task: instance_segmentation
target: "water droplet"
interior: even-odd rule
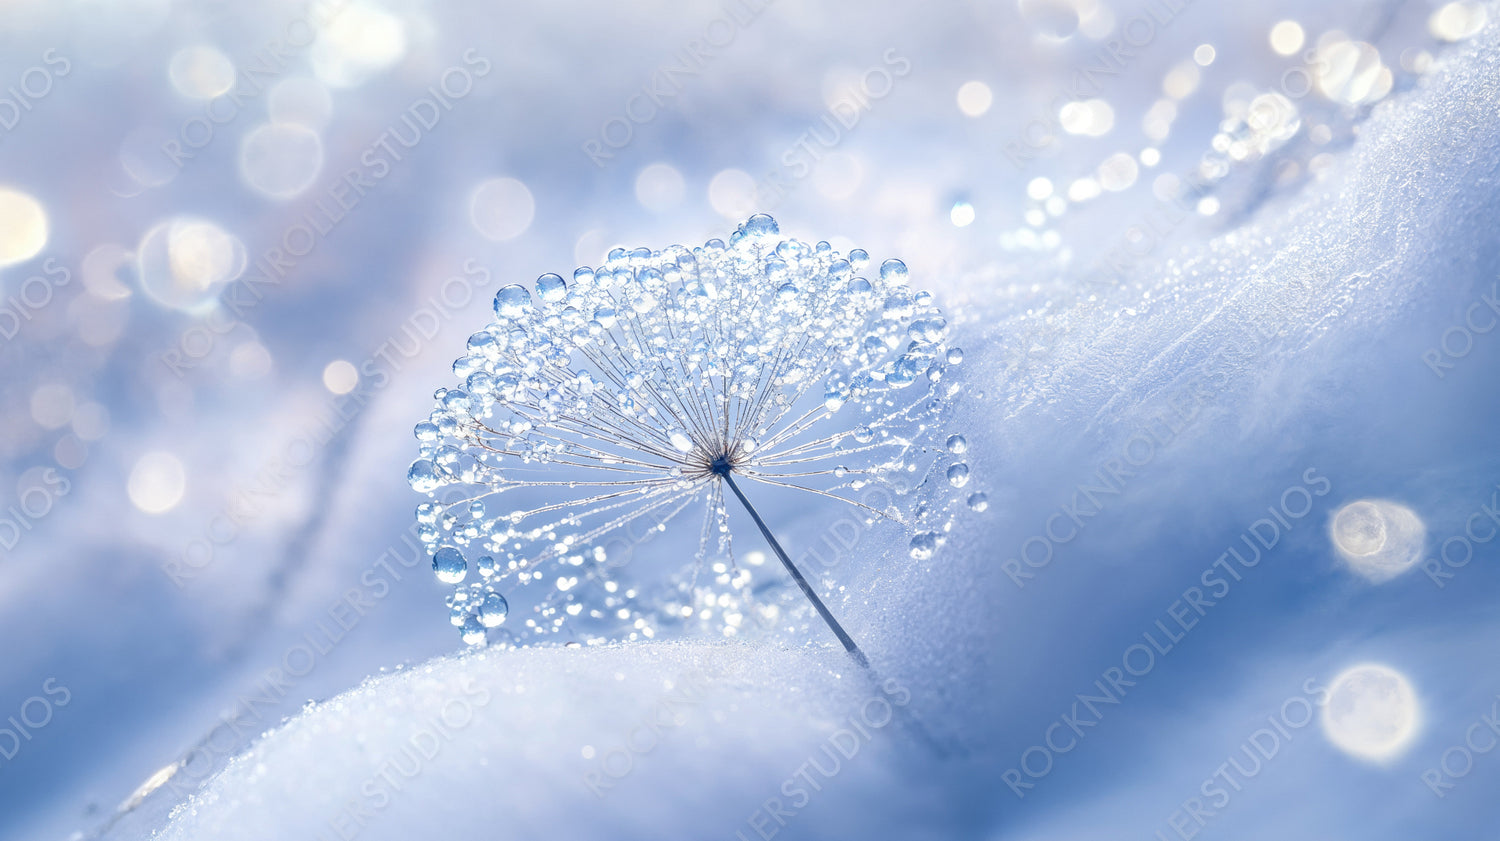
[[[950,453],[957,454],[962,454],[968,451],[968,443],[964,436],[955,434],[950,436],[946,442],[946,447]]]
[[[920,366],[916,360],[909,355],[903,355],[895,363],[891,371],[887,374],[886,383],[896,387],[903,387],[913,384],[921,370]]]
[[[916,560],[926,560],[932,558],[938,545],[937,536],[931,532],[922,532],[914,536],[911,541],[909,555]]]
[[[825,392],[825,407],[830,412],[836,412],[843,406],[848,397],[848,389],[837,386],[829,386]]]
[[[429,493],[441,486],[442,480],[435,465],[427,459],[419,459],[410,466],[408,473],[408,481],[413,490],[422,493]]]
[[[947,351],[947,362],[954,365],[961,364],[964,358],[964,351],[960,348],[954,347]]]
[[[460,628],[461,638],[466,644],[476,646],[484,644],[486,640],[485,628],[478,617],[469,614],[464,620]]]
[[[947,472],[947,477],[950,484],[956,488],[962,488],[969,482],[970,470],[966,463],[958,463],[950,466]]]
[[[436,577],[444,583],[457,584],[463,581],[467,573],[467,563],[459,549],[450,546],[446,546],[439,549],[433,556],[432,566]]]
[[[479,617],[482,624],[487,628],[497,627],[504,622],[508,614],[508,604],[506,600],[501,594],[492,592],[485,595],[481,602]]]
[[[914,340],[930,344],[939,342],[947,335],[947,323],[944,318],[936,316],[930,316],[914,320],[909,327],[909,336]]]
[[[852,249],[848,255],[848,260],[851,266],[854,271],[859,271],[868,265],[870,258],[868,252],[863,249]]]
[[[486,555],[477,559],[476,566],[481,576],[487,578],[492,577],[498,570],[498,566],[494,556]]]
[[[694,447],[693,441],[686,435],[679,431],[675,431],[670,434],[669,439],[673,447],[680,452],[685,453],[691,452]]]
[[[981,512],[986,511],[989,506],[988,495],[982,492],[977,492],[970,495],[967,502],[969,507],[976,512]]]
[[[494,311],[498,317],[506,319],[518,319],[531,307],[532,303],[530,294],[523,286],[512,284],[501,288],[497,293],[494,300]]]
[[[779,227],[774,218],[766,214],[754,214],[741,226],[740,230],[747,238],[759,239],[780,234]]]
[[[881,280],[894,285],[906,283],[909,273],[906,265],[900,259],[888,259],[881,264],[880,271]]]
[[[538,296],[543,302],[554,303],[559,302],[565,299],[567,295],[567,286],[564,280],[557,274],[549,273],[540,276],[535,284]]]

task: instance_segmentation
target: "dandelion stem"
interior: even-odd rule
[[[852,638],[842,627],[793,563],[773,534],[733,479],[731,466],[725,461],[715,461],[713,471],[723,479],[750,515],[771,547],[800,588],[854,660],[865,669],[871,668],[868,659]]]

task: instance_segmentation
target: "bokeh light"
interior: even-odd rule
[[[74,394],[66,384],[51,383],[40,386],[33,391],[30,402],[31,415],[37,424],[47,429],[58,429],[68,424],[72,418],[74,410]]]
[[[246,184],[263,195],[280,200],[292,199],[312,186],[323,166],[324,154],[322,143],[317,132],[300,123],[280,122],[261,125],[247,134],[241,144],[239,162],[241,174]]]
[[[1087,100],[1069,102],[1060,109],[1059,119],[1064,130],[1071,134],[1095,137],[1099,137],[1109,133],[1113,129],[1115,117],[1113,108],[1103,99],[1089,99]]]
[[[1301,25],[1293,20],[1284,20],[1275,24],[1271,29],[1269,35],[1269,41],[1272,48],[1278,55],[1291,56],[1301,50],[1305,42],[1305,33]]]
[[[708,194],[710,203],[716,212],[728,218],[740,218],[753,211],[756,201],[756,183],[753,177],[743,171],[731,168],[716,173],[709,183]]]
[[[244,270],[247,258],[243,242],[211,221],[187,217],[170,219],[151,228],[142,239],[137,249],[137,277],[142,290],[155,301],[166,307],[188,311],[199,311],[211,304],[222,286],[238,277]]]
[[[406,25],[393,14],[362,3],[352,3],[340,11],[325,27],[312,48],[312,64],[319,79],[333,87],[353,87],[362,84],[378,73],[391,67],[405,55],[407,48]]]
[[[127,492],[130,500],[135,507],[145,513],[154,515],[166,513],[176,507],[183,498],[186,486],[186,472],[180,460],[170,452],[154,451],[142,455],[135,463],[128,477]]]
[[[1457,0],[1442,6],[1433,12],[1429,19],[1429,31],[1434,37],[1446,42],[1454,42],[1466,39],[1478,33],[1488,21],[1488,11],[1483,3],[1472,0]]]
[[[0,267],[26,261],[37,255],[46,245],[49,235],[49,225],[47,216],[40,203],[28,194],[5,187],[0,187]]]
[[[322,381],[326,389],[337,395],[346,394],[354,390],[359,381],[359,373],[353,364],[345,360],[339,359],[326,364],[322,374]]]
[[[531,225],[535,212],[535,202],[531,192],[523,182],[511,177],[501,177],[482,182],[471,193],[469,205],[471,223],[478,232],[487,239],[498,242],[511,240],[523,234]]]
[[[1420,709],[1414,690],[1405,676],[1386,665],[1367,663],[1351,667],[1333,679],[1321,716],[1322,731],[1332,744],[1347,754],[1361,760],[1378,763],[1394,759],[1409,747],[1418,729],[1420,718]]]
[[[990,109],[993,99],[992,93],[988,85],[979,81],[969,81],[960,86],[957,93],[957,104],[962,113],[970,117],[980,117]]]
[[[1387,581],[1412,568],[1421,560],[1427,530],[1419,516],[1406,506],[1385,499],[1361,499],[1342,506],[1334,513],[1329,528],[1330,538],[1340,557],[1356,572],[1374,582]]]
[[[199,99],[211,99],[227,92],[233,87],[236,79],[235,65],[220,51],[206,44],[182,48],[172,56],[168,71],[173,86],[182,96]]]
[[[669,164],[657,162],[644,167],[637,176],[635,183],[635,196],[644,209],[658,212],[668,211],[680,204],[685,194],[685,184],[681,173]]]

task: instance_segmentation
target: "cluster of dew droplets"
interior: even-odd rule
[[[562,634],[587,641],[655,636],[662,613],[646,583],[627,580],[629,543],[617,536],[658,530],[691,507],[705,512],[692,576],[711,553],[719,591],[706,597],[732,616],[753,577],[733,561],[723,487],[712,465],[728,463],[744,484],[798,488],[835,507],[875,484],[910,495],[935,471],[954,492],[971,484],[964,438],[946,431],[948,408],[959,387],[947,373],[963,359],[962,351],[947,344],[949,324],[929,293],[911,289],[906,265],[889,259],[871,273],[868,253],[782,238],[772,217],[757,214],[725,241],[711,240],[698,248],[612,250],[603,264],[500,289],[494,299],[495,319],[468,339],[467,352],[452,365],[459,384],[436,391],[433,411],[414,429],[420,451],[407,476],[414,489],[431,497],[417,509],[418,532],[440,581],[455,588],[447,603],[464,640],[477,645],[501,633],[512,641]],[[896,520],[916,531],[909,552],[921,561],[932,557],[952,522],[946,505],[930,498],[909,510],[863,508],[867,517]],[[516,588],[532,586],[520,628],[507,620]],[[983,493],[972,493],[969,508],[984,510]]]

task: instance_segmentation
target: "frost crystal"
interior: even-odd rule
[[[811,500],[854,507],[868,523],[891,520],[906,527],[913,559],[931,559],[952,517],[946,493],[970,483],[960,438],[943,426],[957,385],[948,374],[963,354],[947,344],[948,324],[929,293],[911,289],[905,264],[890,259],[870,273],[868,254],[783,239],[773,218],[757,214],[724,242],[714,239],[697,248],[614,250],[598,269],[578,268],[569,282],[554,274],[542,275],[532,289],[508,284],[494,296],[495,320],[468,339],[468,352],[452,366],[461,385],[437,390],[432,415],[414,428],[421,452],[407,475],[413,488],[431,497],[416,512],[437,579],[456,588],[447,601],[464,641],[520,644],[549,636],[576,643],[653,636],[691,617],[718,633],[736,633],[754,604],[751,572],[737,563],[730,543],[723,477],[803,491]],[[615,534],[663,531],[670,520],[700,507],[702,528],[692,563],[652,580],[640,559],[624,564]],[[511,598],[527,618],[506,623]]]

